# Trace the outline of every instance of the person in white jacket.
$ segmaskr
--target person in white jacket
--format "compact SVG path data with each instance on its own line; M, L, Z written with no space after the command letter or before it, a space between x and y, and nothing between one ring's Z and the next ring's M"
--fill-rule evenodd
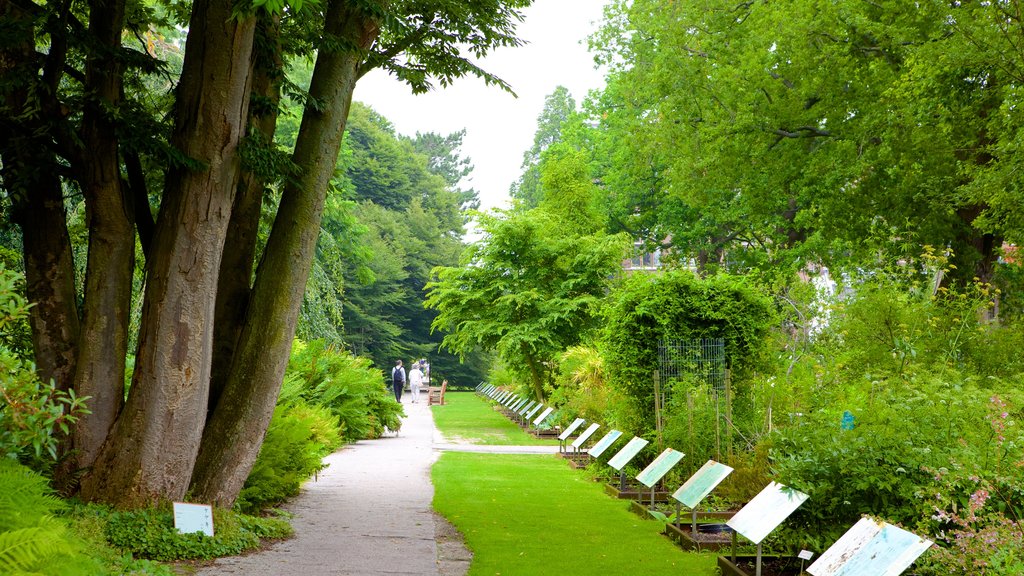
M423 383L423 374L418 363L413 363L409 373L409 381L412 394L412 402L417 403L419 398L420 388Z

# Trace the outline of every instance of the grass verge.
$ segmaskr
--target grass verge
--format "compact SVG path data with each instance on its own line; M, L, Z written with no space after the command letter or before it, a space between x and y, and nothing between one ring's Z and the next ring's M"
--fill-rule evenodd
M599 484L593 483L552 456L479 454L449 452L443 454L432 470L435 488L434 507L463 533L467 547L475 553L469 576L554 574L711 576L716 573L714 555L683 552L661 535L661 522L641 519L627 510L626 503L608 498Z
M493 445L557 445L557 440L538 439L525 432L505 416L496 410L487 402L474 393L467 392L445 394L445 405L432 407L435 425L449 441L466 441L474 444Z

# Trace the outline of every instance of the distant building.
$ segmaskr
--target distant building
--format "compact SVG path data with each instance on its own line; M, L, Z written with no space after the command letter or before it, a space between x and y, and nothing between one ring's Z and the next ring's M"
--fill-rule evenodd
M658 248L651 252L644 251L644 242L638 240L633 243L633 257L622 261L622 269L627 272L635 272L639 271L650 272L656 271L662 269L662 249Z
M1005 243L1002 246L1002 254L1000 258L1001 262L1009 264L1022 264L1022 258L1017 246L1013 244Z

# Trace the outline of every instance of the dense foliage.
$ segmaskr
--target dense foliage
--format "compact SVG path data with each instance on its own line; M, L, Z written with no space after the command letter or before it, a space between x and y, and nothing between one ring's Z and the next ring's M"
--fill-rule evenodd
M639 274L629 277L613 295L605 313L605 323L601 341L604 360L607 364L609 381L632 399L634 415L640 420L620 423L632 431L642 432L651 418L654 408L654 372L660 369L658 348L668 340L685 341L718 338L725 340L725 352L729 365L737 376L742 376L762 364L766 353L767 335L774 322L772 302L761 292L740 277L718 276L702 279L687 271L674 271L654 276Z
M550 363L558 351L577 343L596 319L609 277L618 266L624 251L623 237L600 234L582 234L552 213L538 210L510 214L503 218L486 216L480 219L485 238L467 249L460 267L438 268L435 281L429 284L426 305L439 310L433 326L447 332L443 344L455 353L465 354L477 348L496 351L507 364L520 372L531 384L532 396L541 400L551 375Z

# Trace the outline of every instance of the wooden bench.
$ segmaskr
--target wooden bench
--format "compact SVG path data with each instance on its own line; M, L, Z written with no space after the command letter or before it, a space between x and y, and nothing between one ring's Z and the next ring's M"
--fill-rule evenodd
M428 387L428 406L435 404L444 405L444 397L447 386L447 380L443 380L441 387Z

